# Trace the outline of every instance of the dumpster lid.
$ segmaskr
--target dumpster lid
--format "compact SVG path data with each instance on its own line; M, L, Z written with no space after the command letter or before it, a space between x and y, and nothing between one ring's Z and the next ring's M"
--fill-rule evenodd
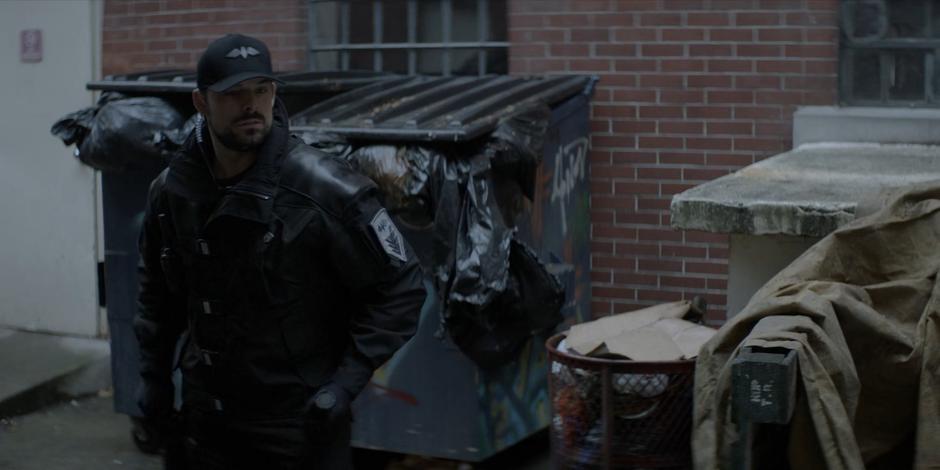
M350 138L373 140L463 141L472 139L492 130L502 118L515 115L539 104L553 105L579 93L590 94L597 78L588 76L565 76L530 78L495 75L479 77L442 77L420 76L396 77L335 96L292 116L291 127L293 131L327 132Z
M90 90L113 91L128 93L190 93L196 86L196 72L185 70L165 70L122 75L110 75L101 80L88 82L86 88ZM303 71L299 72L276 72L275 76L285 83L279 87L279 92L291 94L297 93L329 91L336 92L345 91L400 76L386 73L369 71L330 71L318 72Z

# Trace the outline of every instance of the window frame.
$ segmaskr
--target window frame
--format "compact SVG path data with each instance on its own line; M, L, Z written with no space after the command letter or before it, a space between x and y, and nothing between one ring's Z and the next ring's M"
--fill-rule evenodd
M840 104L848 106L900 107L922 107L933 108L940 107L940 90L935 89L934 81L938 79L936 75L940 72L936 67L940 53L940 37L933 38L934 31L940 31L940 21L934 22L934 10L940 7L940 2L933 0L925 1L925 28L924 37L918 38L859 39L853 37L854 26L854 13L852 9L858 2L854 0L841 0L840 5L839 42L839 86ZM903 53L924 51L924 87L922 99L909 100L890 97L891 78L896 69L891 66L893 58ZM854 98L854 56L859 51L877 52L879 67L879 99ZM872 0L881 4L880 27L886 30L889 19L888 0Z
M340 19L339 42L329 44L318 44L315 34L309 34L310 67L315 69L317 61L317 54L323 52L339 52L338 66L339 70L346 71L350 70L350 53L357 51L372 51L372 71L383 71L382 51L405 51L407 55L407 73L412 76L418 73L418 50L442 50L442 76L449 76L453 73L452 52L460 50L477 50L477 75L487 75L487 60L490 50L505 50L508 58L509 41L490 41L490 0L475 0L477 20L477 41L451 41L451 27L453 16L453 0L439 0L441 15L441 42L417 42L418 6L419 1L427 2L432 0L406 0L407 10L407 42L382 42L383 32L383 0L313 0L309 0L309 15L308 24L316 26L317 4L334 3L338 6ZM350 43L350 1L368 2L372 4L372 43Z

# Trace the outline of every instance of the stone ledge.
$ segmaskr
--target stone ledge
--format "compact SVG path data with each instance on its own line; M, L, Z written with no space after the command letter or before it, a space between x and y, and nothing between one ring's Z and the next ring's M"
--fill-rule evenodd
M812 237L822 237L855 218L859 203L868 203L884 192L903 188L913 183L940 179L940 146L894 144L890 145L855 143L819 143L809 144L749 166L735 173L701 185L674 196L671 206L671 221L674 228L724 233L763 235L776 234Z

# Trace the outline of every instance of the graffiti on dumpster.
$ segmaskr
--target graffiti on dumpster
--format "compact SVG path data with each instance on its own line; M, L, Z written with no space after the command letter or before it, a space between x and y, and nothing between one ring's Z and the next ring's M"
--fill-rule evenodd
M479 425L484 438L479 445L488 452L494 452L521 440L536 430L548 425L550 414L546 371L547 367L546 353L541 338L534 338L520 352L517 361L498 370L480 371L478 394L480 407L483 411Z
M589 141L586 137L582 137L558 148L555 157L555 169L552 180L551 195L550 199L552 204L560 203L562 236L567 235L567 220L566 207L569 202L570 196L580 181L583 181L586 175L586 160Z

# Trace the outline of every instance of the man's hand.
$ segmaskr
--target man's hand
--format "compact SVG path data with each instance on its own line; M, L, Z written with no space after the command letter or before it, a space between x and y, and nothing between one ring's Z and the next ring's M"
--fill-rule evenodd
M351 418L351 411L350 407L352 398L344 388L335 383L331 382L321 387L307 402L305 413L308 431L312 437L319 439L329 439L328 432L338 424Z

